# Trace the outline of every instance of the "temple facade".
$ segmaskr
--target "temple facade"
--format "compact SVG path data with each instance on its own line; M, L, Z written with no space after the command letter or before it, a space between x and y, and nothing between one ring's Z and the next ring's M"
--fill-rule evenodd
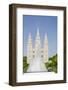
M30 33L28 37L27 48L27 63L29 64L29 68L28 68L27 72L36 72L47 71L45 64L47 61L48 63L48 40L47 35L46 33L44 37L43 48L41 48L41 43L42 45L39 31L39 28L37 28L37 33L35 39L34 49L33 47L31 34Z

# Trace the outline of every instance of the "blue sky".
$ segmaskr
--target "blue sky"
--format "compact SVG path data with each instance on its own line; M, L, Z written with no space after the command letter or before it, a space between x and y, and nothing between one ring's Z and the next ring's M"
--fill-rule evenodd
M37 28L39 28L40 35L41 39L41 44L43 47L43 43L45 34L49 35L48 36L48 50L49 48L48 55L49 57L57 53L57 16L35 16L31 15L33 16L29 15L24 15L23 17L24 21L23 19L24 25L24 29L23 27L24 31L24 57L26 55L27 47L27 42L29 33L31 33L32 37L32 41L33 45L34 48L35 37L37 32Z

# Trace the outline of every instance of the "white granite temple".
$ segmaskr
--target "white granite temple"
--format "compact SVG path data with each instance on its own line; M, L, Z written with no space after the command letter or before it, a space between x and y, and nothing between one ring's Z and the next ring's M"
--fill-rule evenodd
M35 44L33 49L33 47L31 34L30 33L28 37L27 48L27 62L29 65L27 72L38 72L47 71L45 64L47 61L48 63L48 40L47 35L46 33L44 37L43 48L41 48L41 43L42 45L39 31L39 28L37 28L37 33L35 39Z

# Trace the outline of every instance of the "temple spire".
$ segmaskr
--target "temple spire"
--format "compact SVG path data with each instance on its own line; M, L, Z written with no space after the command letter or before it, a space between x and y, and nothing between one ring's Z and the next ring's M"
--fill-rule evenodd
M39 28L37 28L37 32L35 42L35 56L39 55L41 50L40 51L41 47L40 36L39 32Z
M32 40L31 33L29 33L27 46L27 59L28 57L27 62L30 63L32 59L33 53Z
M44 52L44 62L48 62L48 39L47 34L45 34L44 41L44 48L43 46L44 50L43 48Z
M39 28L37 28L37 36L39 36Z

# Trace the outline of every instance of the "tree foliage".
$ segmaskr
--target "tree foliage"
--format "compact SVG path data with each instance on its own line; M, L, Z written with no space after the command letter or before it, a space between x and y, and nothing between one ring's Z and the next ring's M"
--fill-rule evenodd
M57 73L57 54L52 57L50 57L48 62L46 63L45 64L48 70L48 71L52 71L56 73Z
M26 73L29 65L27 62L27 57L25 55L23 58L23 72Z
M46 64L45 62L45 65L49 72L53 71L53 72L57 73L57 54L49 58L49 60ZM23 59L23 72L26 73L29 66L29 64L27 62L27 56L24 56Z

